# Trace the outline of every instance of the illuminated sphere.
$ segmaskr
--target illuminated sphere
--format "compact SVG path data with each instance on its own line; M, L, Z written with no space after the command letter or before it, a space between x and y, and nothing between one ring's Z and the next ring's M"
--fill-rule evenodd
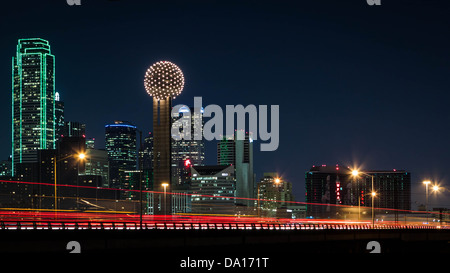
M182 72L180 68L176 65L168 61L161 61L152 65L147 71L145 75L144 82L145 88L149 95L159 100L165 99L169 97L175 98L177 96L182 92L184 85L184 77Z

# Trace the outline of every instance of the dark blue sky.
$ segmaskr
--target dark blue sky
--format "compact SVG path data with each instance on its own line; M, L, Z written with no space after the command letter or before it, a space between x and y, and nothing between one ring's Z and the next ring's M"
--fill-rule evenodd
M95 137L99 148L104 147L104 125L116 119L130 121L146 132L151 130L152 103L143 86L143 77L148 66L161 59L175 62L183 70L186 81L185 90L173 103L192 105L194 96L203 96L203 104L280 105L280 146L276 152L259 152L259 142L255 142L255 169L258 181L263 172L277 171L293 183L297 201L304 201L304 173L314 164L360 165L368 169L406 169L412 173L412 202L424 202L425 196L422 180L430 179L450 188L450 111L449 105L450 77L450 6L447 1L433 0L382 0L382 6L368 6L365 0L333 1L329 0L297 1L135 1L81 0L82 6L68 6L65 0L49 0L31 1L19 0L2 3L1 17L0 72L0 123L4 129L0 137L0 156L6 159L11 152L11 61L18 38L40 37L50 41L52 52L56 57L56 86L66 106L66 120L86 122L87 137ZM450 206L450 193L430 198L430 205ZM207 144L207 164L216 164L216 142Z

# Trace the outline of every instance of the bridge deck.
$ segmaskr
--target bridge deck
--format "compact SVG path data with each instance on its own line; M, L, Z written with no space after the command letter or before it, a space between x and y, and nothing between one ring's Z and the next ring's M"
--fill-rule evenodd
M266 226L255 224L167 224L163 223L153 225L146 223L141 230L138 223L82 223L32 222L23 223L1 222L0 237L0 252L25 252L40 253L67 252L66 247L68 242L73 241L79 242L83 253L118 252L148 252L169 253L176 254L204 252L211 253L257 254L278 255L280 250L295 249L296 253L366 253L368 241L379 241L383 253L427 252L450 253L450 229L441 229L434 227L414 227L402 228L398 226L377 226L373 229L367 226L335 225L328 226L307 224L303 225L276 225Z

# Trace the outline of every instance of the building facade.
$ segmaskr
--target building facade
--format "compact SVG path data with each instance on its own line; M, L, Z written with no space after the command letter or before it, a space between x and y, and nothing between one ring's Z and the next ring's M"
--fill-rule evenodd
M195 166L191 167L192 177L191 185L192 201L192 213L213 214L227 214L234 213L235 209L235 194L236 190L235 177L235 171L233 166L219 166Z
M240 131L236 131L234 136L229 137L225 137L217 144L217 151L218 165L232 165L235 170L236 184L236 197L247 198L253 198L256 196L255 191L255 176L253 170L253 143L250 134ZM254 201L243 199L237 199L237 203L249 207L254 205Z
M100 176L101 180L98 184L102 187L109 187L109 165L108 154L106 150L101 150L86 148L85 167L85 172L81 175L92 176Z
M152 170L153 168L153 136L151 132L149 132L147 136L144 138L142 142L142 146L139 152L139 169L142 170Z
M13 173L16 174L15 167L21 163L30 163L37 162L37 151L41 149L55 149L55 133L56 129L55 116L55 56L51 54L50 45L48 41L40 38L32 38L28 39L19 39L16 54L12 59L12 155Z
M337 166L329 166L323 165L321 166L313 166L305 175L306 198L307 208L307 216L312 217L325 218L330 217L335 218L340 211L338 206L347 203L345 192L352 188L351 179L351 171L349 168L336 165Z
M172 138L171 145L171 152L172 156L171 161L171 173L172 177L171 182L174 187L181 186L190 183L190 165L195 166L202 166L205 158L205 148L202 136L202 131L203 127L202 118L203 111L195 112L194 109L183 106L178 110L178 115L172 116L172 124L179 121L182 125L182 128L191 128L188 136L184 130L180 132L181 140L176 140ZM194 124L201 125L201 130L195 131ZM195 138L195 133L199 133L200 139Z
M64 118L64 102L61 100L59 92L55 92L55 132L56 136L55 136L57 144L61 139L61 138L64 134L64 129L65 125Z
M130 123L125 121L115 121L114 124L106 125L105 128L105 144L109 162L110 174L109 178L110 180L110 187L115 188L122 188L121 181L125 171L136 170L137 168L136 132L136 127Z
M353 176L351 169L339 165L331 166L322 165L313 167L305 173L305 181L307 212L307 216L323 218L330 217L344 217L344 214L357 213L351 207L360 207L368 209L372 207L372 197L375 208L381 208L394 209L391 213L396 213L396 210L410 210L411 206L411 174L407 171L401 170L383 171L385 170L373 171L361 171L357 177ZM373 178L373 188L376 194L374 198L372 195L372 176ZM389 213L387 209L385 212Z
M282 209L286 210L287 206L292 204L291 201L295 201L294 196L292 190L292 183L288 182L283 179L276 173L264 173L264 177L260 181L257 186L257 206L264 215L269 216L276 216L278 212Z
M12 158L11 155L8 159L0 161L0 177L3 179L10 179L13 177L12 170Z
M86 125L84 123L71 121L65 121L64 124L63 136L66 137L85 137L85 129Z
M368 175L353 178L357 185L356 193L360 196L354 195L351 196L351 204L358 204L358 198L360 201L361 206L371 207L371 201L368 197L372 189L372 177L373 175L374 186L374 190L376 193L376 197L374 200L374 206L380 208L404 210L411 210L411 173L407 171L394 169L393 171L387 170L363 171Z

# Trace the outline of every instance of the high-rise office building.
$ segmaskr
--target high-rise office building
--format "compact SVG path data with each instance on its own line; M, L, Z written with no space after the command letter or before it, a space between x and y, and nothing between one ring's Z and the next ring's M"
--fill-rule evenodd
M84 123L78 122L68 121L64 123L64 131L63 136L66 137L85 137L85 129L86 125Z
M86 141L86 148L89 149L95 149L95 138L87 138Z
M361 171L365 174L357 177L352 176L351 170L347 167L337 165L333 166L321 165L323 166L313 166L305 175L306 198L307 208L307 215L315 217L335 217L340 215L342 209L339 205L370 207L372 206L372 175L374 183L373 187L376 194L374 198L374 207L381 208L408 210L411 208L411 174L405 170L379 171Z
M99 150L90 148L86 148L85 167L85 172L81 175L92 176L101 176L101 183L98 183L103 187L109 187L109 165L108 154L106 150Z
M121 188L121 178L123 178L124 171L135 170L137 169L136 131L136 126L126 121L115 121L114 124L105 125L105 145L108 153L110 172L110 186L114 188Z
M65 122L64 121L64 102L61 100L59 92L55 92L55 134L56 142L58 143L61 139L64 133Z
M185 185L190 182L190 177L189 175L191 166L202 166L205 158L205 148L202 136L202 130L195 130L194 124L200 124L203 129L202 117L203 111L195 112L193 108L181 107L177 117L172 116L172 123L179 121L184 126L181 128L191 128L190 133L190 139L187 139L185 131L180 132L181 140L176 140L172 138L171 147L171 152L172 156L171 161L171 172L172 178L171 182L174 187ZM198 133L201 139L199 139L194 135ZM184 118L185 116L189 118Z
M12 151L13 173L16 165L20 163L30 163L37 162L37 151L41 149L55 149L55 135L56 130L55 113L55 56L51 54L50 45L48 41L40 38L30 38L28 39L19 39L16 54L12 59Z
M139 160L140 164L139 169L142 170L152 170L153 168L153 136L151 132L149 132L149 134L143 139L142 148L139 152Z
M191 186L192 198L192 213L229 214L234 213L235 209L235 194L236 190L235 179L235 170L233 166L224 166L219 165L217 166L194 166L191 168L192 176Z
M343 201L350 195L346 194L351 188L351 171L349 168L341 166L330 166L322 165L320 166L313 166L305 175L306 200L307 206L307 216L320 217L318 218L327 217L335 217L339 210L337 206L348 202ZM315 202L318 205L314 205Z
M376 194L374 201L374 207L383 208L405 210L411 210L411 172L394 169L390 171L388 170L362 171L368 175L363 176L353 177L356 189L352 191L351 204L358 204L358 198L359 196L360 205L362 206L371 207L370 193L372 190L372 175L373 177L374 185L373 187Z
M241 131L236 131L234 136L228 137L224 137L218 144L218 165L231 165L235 168L236 186L236 197L247 198L254 198L255 196L254 189L255 191L255 178L253 170L253 142L249 133L245 133ZM236 202L242 205L251 206L255 205L252 200L238 199Z
M217 161L218 165L234 165L236 164L235 157L236 159L235 150L235 144L234 137L224 137L219 141L218 146Z
M129 200L140 200L140 190L142 186L142 197L144 201L148 201L148 192L151 188L152 172L148 170L128 170L123 172L122 179L122 187L123 191L121 191L121 195L122 199Z
M2 177L4 179L11 179L13 175L12 174L12 159L11 155L8 159L0 161L0 177Z
M276 212L277 209L284 208L291 204L290 201L294 201L294 196L292 190L292 183L286 181L282 178L276 173L264 173L264 177L260 181L257 186L257 201L260 205L256 205L263 210L270 212Z

